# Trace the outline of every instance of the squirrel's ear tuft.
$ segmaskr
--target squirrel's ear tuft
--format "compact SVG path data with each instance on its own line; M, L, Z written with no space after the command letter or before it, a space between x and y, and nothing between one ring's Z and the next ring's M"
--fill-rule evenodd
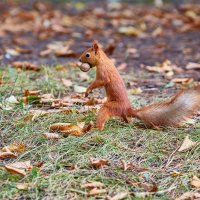
M92 47L95 52L96 54L99 49L99 44L97 40L94 40L93 43Z

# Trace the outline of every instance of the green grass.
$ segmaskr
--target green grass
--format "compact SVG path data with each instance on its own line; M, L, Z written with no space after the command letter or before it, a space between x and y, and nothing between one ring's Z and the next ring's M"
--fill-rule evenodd
M0 199L95 199L98 197L87 197L87 190L81 188L81 184L88 181L99 181L105 184L108 191L108 195L112 195L120 192L127 191L131 193L126 199L138 199L131 194L135 192L143 192L147 191L143 187L133 186L130 183L142 182L149 183L155 182L159 190L163 190L168 189L171 185L177 187L170 192L159 195L152 195L145 199L171 199L185 192L190 191L195 189L190 186L190 179L199 172L200 160L199 161L200 150L199 146L189 151L182 153L176 152L172 154L181 144L185 136L189 134L192 140L200 142L199 134L200 130L200 124L192 125L188 128L160 130L153 130L141 128L134 121L129 124L125 124L119 120L115 119L109 120L104 131L100 132L95 129L81 137L75 137L71 136L57 140L49 140L44 138L42 133L47 132L51 124L57 122L69 122L74 123L82 121L88 122L96 119L96 112L91 112L85 115L72 113L70 114L53 114L46 116L39 117L34 122L25 122L24 119L27 113L27 109L20 104L10 111L0 109L0 148L15 142L22 142L28 146L26 151L19 154L17 158L0 160L1 165L0 172ZM81 82L77 75L81 72L69 68L63 71L57 71L53 68L46 67L40 72L19 71L8 67L1 69L0 74L3 78L3 83L0 87L0 102L3 103L7 97L14 95L20 100L25 89L34 90L42 89L42 93L52 93L56 96L62 97L67 96L73 92L73 88L66 88L59 79L64 78L71 78L74 83L83 86L87 86L88 82ZM32 163L43 161L44 165L38 169L34 168L27 176L23 177L11 174L3 169L5 164L28 160ZM132 162L148 169L144 172L138 172L134 170L130 170L124 171L120 166L121 160L128 162ZM99 169L94 169L90 166L89 157L109 159L109 165ZM16 183L34 183L34 187L24 191L16 188ZM69 170L65 165L65 163L78 166L75 170ZM181 172L181 176L173 177L169 174L174 171ZM98 195L101 199L106 197L105 193L104 195ZM94 77L94 71L92 71L89 77ZM167 168L163 167L170 162ZM172 153L171 160L169 159Z

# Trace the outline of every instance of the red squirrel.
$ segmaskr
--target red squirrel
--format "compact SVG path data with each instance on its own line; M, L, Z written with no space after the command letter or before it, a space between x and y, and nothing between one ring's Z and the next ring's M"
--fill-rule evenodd
M98 113L96 125L99 130L103 130L105 125L106 120L113 116L117 116L121 118L128 123L128 118L132 117L140 120L149 128L172 127L180 127L182 123L196 111L200 108L200 85L190 89L180 91L173 97L169 100L148 105L139 109L133 109L130 103L125 85L118 71L111 60L107 57L103 50L100 47L97 41L94 41L92 47L83 52L83 53L80 57L80 62L88 64L90 68L96 66L96 78L90 85L87 89L85 95L87 97L89 93L93 90L97 88L104 87L107 95L107 100L100 109Z

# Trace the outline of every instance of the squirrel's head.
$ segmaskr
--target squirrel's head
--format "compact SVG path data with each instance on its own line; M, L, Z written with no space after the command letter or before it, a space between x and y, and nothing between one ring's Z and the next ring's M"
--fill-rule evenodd
M99 61L100 55L99 50L100 52L100 49L98 41L94 40L92 46L93 47L91 47L85 51L84 51L82 55L80 56L79 61L83 63L87 63L89 64L91 68L97 65Z

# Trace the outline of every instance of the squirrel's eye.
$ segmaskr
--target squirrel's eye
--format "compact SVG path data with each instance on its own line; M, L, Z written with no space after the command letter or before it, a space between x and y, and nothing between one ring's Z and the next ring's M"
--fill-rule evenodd
M90 53L86 53L86 57L89 58L90 57Z

